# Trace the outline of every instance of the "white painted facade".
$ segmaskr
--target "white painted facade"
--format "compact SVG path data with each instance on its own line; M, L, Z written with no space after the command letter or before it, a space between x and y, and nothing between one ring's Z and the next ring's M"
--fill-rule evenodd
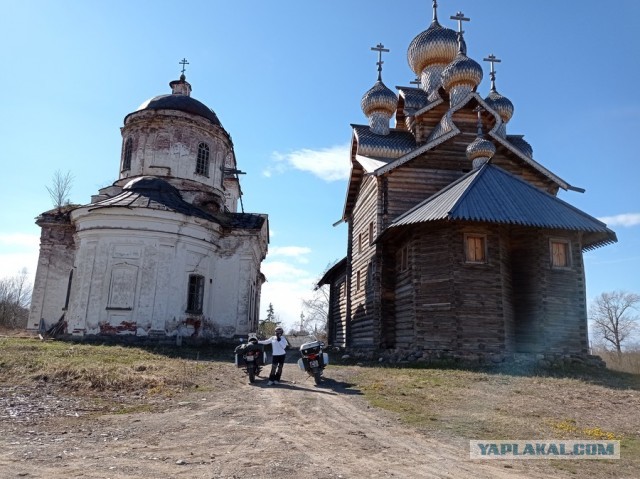
M35 281L28 328L47 329L63 317L70 335L193 336L211 338L228 338L257 330L261 286L264 281L260 266L268 247L268 216L236 212L241 192L232 141L213 112L189 96L191 88L182 75L180 80L171 82L172 94L153 98L125 118L119 179L93 196L90 204L45 212L36 221L42 228L40 257Z

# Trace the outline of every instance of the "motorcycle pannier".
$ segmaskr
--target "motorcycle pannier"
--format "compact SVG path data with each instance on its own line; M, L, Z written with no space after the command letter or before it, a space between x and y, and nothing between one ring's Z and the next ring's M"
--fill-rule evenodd
M315 354L319 354L321 349L323 345L323 343L319 341L312 341L314 342L305 343L300 346L300 350L303 355Z

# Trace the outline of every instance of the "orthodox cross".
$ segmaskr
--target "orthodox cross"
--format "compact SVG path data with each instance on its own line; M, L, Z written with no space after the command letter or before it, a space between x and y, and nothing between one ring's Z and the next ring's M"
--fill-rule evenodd
M478 133L477 131L478 137L483 137L481 113L486 110L479 105L473 110L473 111L477 113L478 119L477 123Z
M462 21L470 21L470 19L464 16L464 14L460 11L458 11L455 16L451 16L450 19L456 20L458 23L458 34L459 52L466 55L466 44L463 37L464 32L462 29Z
M438 8L437 0L433 0L433 21L436 22L438 21L437 16L437 6Z
M383 52L387 52L391 51L389 49L385 49L383 44L379 43L376 47L371 47L372 52L373 51L377 51L378 53L378 62L376 63L378 66L378 80L381 81L381 77L382 65L384 63L382 60L382 54Z
M410 81L410 84L419 85L421 85L421 81L419 76L415 76L417 77L412 81Z
M491 67L490 68L491 90L491 91L495 91L496 90L495 85L495 70L494 65L495 63L499 63L502 61L493 54L492 54L482 60L485 61L490 62Z
M184 76L184 73L186 69L186 65L190 64L189 63L186 59L187 58L184 58L178 63L182 65L182 69L181 72Z
M462 29L462 22L465 21L470 21L470 18L465 17L463 13L460 11L458 11L455 16L451 16L450 19L456 20L458 23L458 33L463 35L464 31Z

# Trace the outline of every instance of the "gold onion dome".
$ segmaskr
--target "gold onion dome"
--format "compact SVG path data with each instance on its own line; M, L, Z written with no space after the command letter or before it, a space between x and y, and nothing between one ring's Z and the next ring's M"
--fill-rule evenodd
M407 53L407 57L409 65L416 75L420 75L426 67L436 64L440 64L445 65L451 62L456 56L458 49L458 43L455 31L441 26L438 22L434 10L434 18L428 29L422 32L415 37L410 44Z
M496 147L492 142L487 140L480 136L478 136L474 141L467 146L466 151L466 155L469 160L472 161L478 158L482 158L491 159L494 155L496 151Z
M365 115L368 117L375 113L384 113L391 117L396 110L398 99L394 92L384 85L382 81L378 80L371 89L368 90L363 96L361 102L361 107Z

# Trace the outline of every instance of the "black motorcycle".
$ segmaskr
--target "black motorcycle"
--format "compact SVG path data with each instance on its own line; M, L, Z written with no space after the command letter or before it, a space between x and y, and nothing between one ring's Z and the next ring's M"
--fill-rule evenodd
M238 368L244 368L249 378L249 382L252 383L255 381L255 377L259 375L264 364L264 352L262 346L258 344L256 338L251 338L248 342L235 348L235 363Z
M300 346L301 358L298 360L298 364L301 370L306 371L309 375L313 377L316 385L320 384L324 368L328 365L329 361L328 354L323 352L324 343L320 341L311 341Z

